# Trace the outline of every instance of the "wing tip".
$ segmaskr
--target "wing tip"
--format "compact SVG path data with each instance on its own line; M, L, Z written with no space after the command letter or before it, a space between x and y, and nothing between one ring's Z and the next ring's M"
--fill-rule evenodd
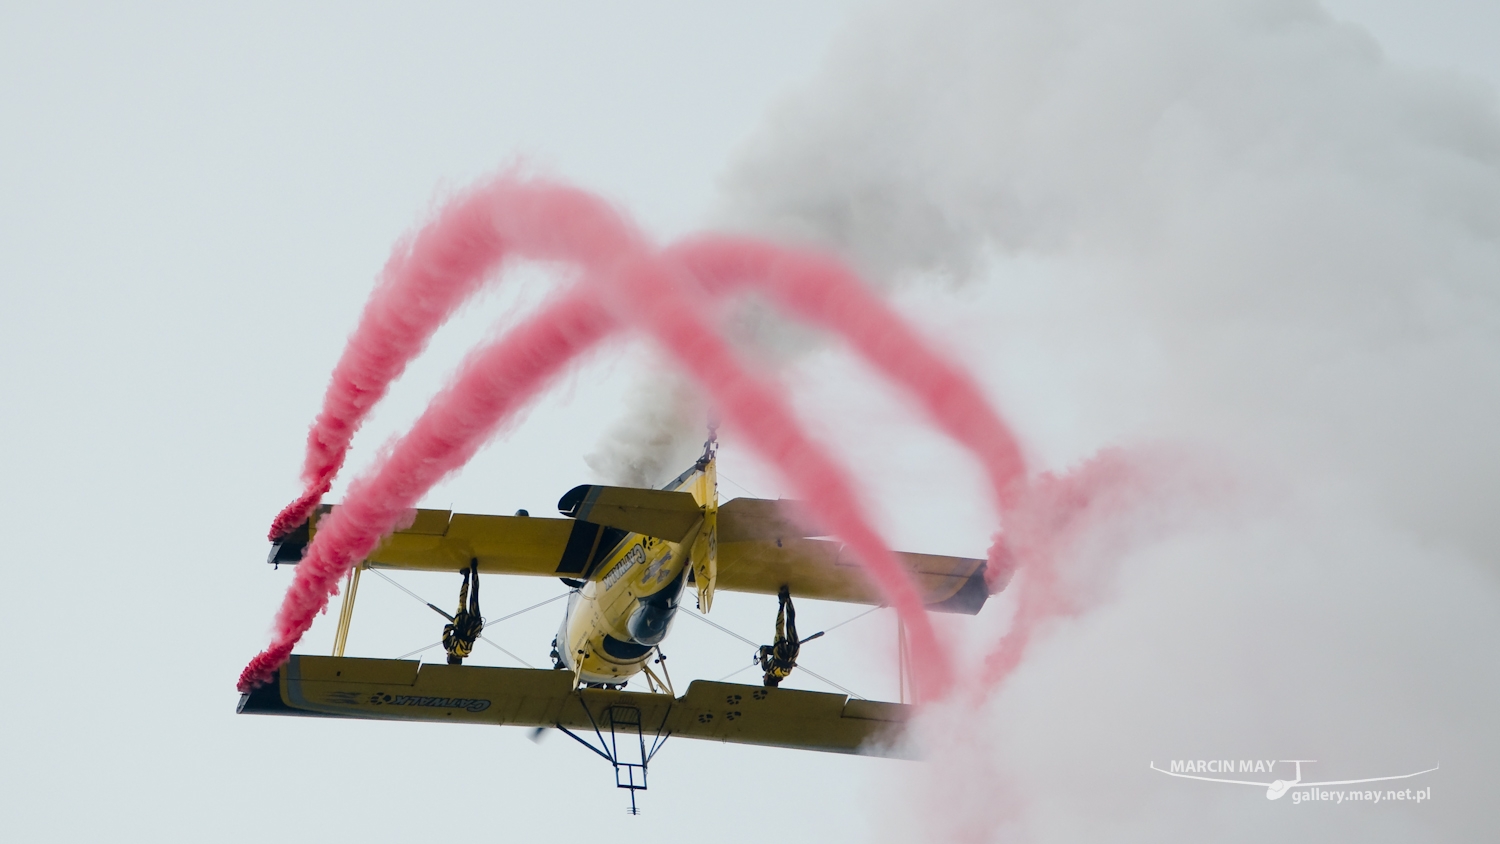
M982 609L991 593L991 589L986 580L987 562L981 561L979 565L953 595L941 601L927 605L927 610L942 612L975 615Z

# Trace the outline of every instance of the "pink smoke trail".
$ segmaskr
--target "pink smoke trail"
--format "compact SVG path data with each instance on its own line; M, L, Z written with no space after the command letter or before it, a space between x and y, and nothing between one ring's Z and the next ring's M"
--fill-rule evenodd
M323 520L300 565L275 620L273 640L243 671L237 684L242 692L269 681L337 589L342 576L370 553L433 485L465 464L504 420L513 414L576 357L603 340L614 327L611 317L586 289L575 289L546 307L465 362L455 380L437 396L414 426L369 474L353 482L344 502Z
M1123 490L1141 486L1140 469L1120 452L1105 452L1065 475L1045 474L1029 485L1017 439L968 374L933 352L914 330L837 261L823 255L779 248L744 238L710 235L682 241L669 250L712 294L723 295L745 289L761 290L794 315L847 338L857 352L893 381L903 385L921 401L932 421L981 459L1006 531L994 534L986 574L992 592L1005 587L1021 559L1026 566L1011 627L988 654L971 692L992 693L1020 662L1039 628L1051 619L1079 613L1084 608L1059 574L1069 543L1087 517L1097 515L1106 500L1117 506Z
M360 322L332 374L322 409L310 429L303 469L304 493L276 516L269 533L273 541L307 520L343 464L350 442L367 414L440 326L504 257L504 243L489 220L487 191L483 187L462 193L442 209L434 223L410 239L398 243L361 315Z
M966 372L941 357L915 330L838 261L823 255L782 248L744 238L714 235L686 240L668 250L711 291L719 295L747 288L761 289L789 311L816 325L844 336L867 361L918 398L931 420L977 456L989 480L1001 518L1019 503L1026 481L1026 468L1016 436L985 398L981 389ZM1000 534L996 534L985 573L992 592L1005 587L1016 564Z
M497 424L519 404L512 396L532 394L547 374L543 364L558 368L583 348L559 348L544 334L574 302L564 302L468 362L460 379L441 394L413 431L395 447L372 481L356 481L344 503L324 520L302 563L277 619L275 642L241 673L241 689L267 681L320 612L348 569L369 553L431 485L466 462ZM743 371L709 328L689 308L661 301L662 286L649 280L666 276L661 266L642 261L622 276L636 283L622 285L640 314L657 312L660 316L652 327L678 353L706 364L695 372L724 404L728 419L762 435L751 439L763 454L792 478L800 492L819 503L815 510L870 566L879 587L894 597L898 611L910 620L914 656L923 664L922 688L935 697L951 681L951 670L904 571L859 514L852 493L838 468L799 432L790 412L775 392ZM533 357L519 374L504 371L520 351ZM601 323L591 318L587 324L597 329ZM529 334L540 325L541 337ZM598 299L578 293L589 303Z
M1008 541L1024 564L1016 611L1009 630L986 657L972 690L982 696L993 692L1017 668L1038 631L1050 620L1079 614L1088 606L1077 573L1071 579L1063 569L1075 550L1071 547L1089 522L1118 515L1134 504L1160 498L1166 491L1159 476L1160 454L1143 463L1144 456L1113 449L1103 451L1069 472L1058 475L1047 473L1036 478L1012 513ZM1123 553L1126 542L1116 538L1114 553Z
M241 673L242 689L267 680L325 605L345 572L371 551L432 485L464 464L500 423L569 361L608 333L607 318L596 303L599 294L610 294L620 319L633 314L716 399L729 417L751 435L752 445L777 467L812 504L815 514L848 544L907 623L924 697L939 697L952 683L952 669L908 576L863 517L846 476L801 432L789 408L774 389L751 376L699 314L711 310L672 261L646 255L629 226L604 202L575 188L502 178L464 195L416 237L404 263L396 262L353 338L309 442L308 465L319 467L309 490L277 523L309 513L341 464L359 422L415 353L508 250L535 260L567 260L594 269L611 258L624 261L612 278L620 285L577 294L534 318L475 357L367 479L361 479L315 537L278 616L274 642ZM774 248L761 244L724 242L716 254L731 263L750 264L777 256ZM841 323L837 313L793 294L792 302L832 323ZM851 302L858 291L852 276L834 274L833 287ZM892 364L867 332L855 332L868 354ZM901 338L899 321L886 312Z
M864 517L848 477L801 429L782 393L749 373L719 334L699 315L710 311L710 305L671 261L662 266L642 266L640 271L621 273L621 301L634 306L636 318L714 400L724 418L739 429L758 453L781 471L821 524L845 542L861 561L879 589L888 597L909 630L918 695L926 700L942 697L954 681L951 662L933 628L909 576Z
M273 541L306 521L342 467L353 437L369 412L434 334L508 256L516 255L537 260L570 260L593 267L636 240L634 233L608 204L578 189L538 180L524 180L511 172L480 184L450 199L426 227L397 244L330 379L322 408L309 431L302 475L304 492L277 515L268 533Z

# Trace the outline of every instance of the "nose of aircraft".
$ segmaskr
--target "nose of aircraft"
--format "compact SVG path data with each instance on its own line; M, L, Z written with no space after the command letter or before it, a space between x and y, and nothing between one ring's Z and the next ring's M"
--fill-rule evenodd
M646 645L657 645L665 638L675 607L652 603L642 603L632 614L627 622L627 630L636 642Z
M1292 784L1279 779L1274 781L1269 787L1266 795L1268 800L1274 800L1283 796Z

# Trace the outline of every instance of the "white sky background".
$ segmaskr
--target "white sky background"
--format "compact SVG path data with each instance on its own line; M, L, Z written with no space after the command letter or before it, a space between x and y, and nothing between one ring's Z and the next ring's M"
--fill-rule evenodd
M458 185L518 155L620 202L663 238L695 229L715 206L716 179L777 98L810 78L853 4L633 4L598 9L508 6L501 12L383 7L222 13L186 6L135 14L52 6L0 11L0 271L6 527L13 540L0 619L12 656L0 709L0 823L15 840L295 840L475 835L551 841L596 832L623 841L707 835L722 841L869 839L889 814L879 806L914 775L897 763L673 741L654 765L643 818L630 820L602 762L560 735L534 746L521 731L234 716L233 678L258 648L290 575L263 566L268 519L294 494L303 438L335 358L392 243L446 186ZM426 504L469 511L549 514L559 494L590 476L581 459L610 421L639 358L592 363ZM900 546L975 555L987 535L968 476L944 483L951 449L917 435L886 443L867 471ZM1500 80L1500 12L1483 3L1332 2L1336 14L1367 24L1396 59ZM534 300L546 282L530 278L472 308L404 379L358 442L352 471L415 416L461 353L513 305ZM378 580L365 578L351 652L391 657L438 638L440 621ZM809 665L872 696L890 696L888 623L883 613L809 648ZM671 641L675 678L722 676L747 658L746 647L682 618ZM491 634L540 665L559 615L550 608ZM562 591L555 582L485 583L485 611L492 617ZM769 623L768 603L721 598L714 616L755 639ZM1068 643L1038 657L1053 690L1089 695L1088 679L1068 674ZM729 441L723 471L762 496L779 490ZM1090 430L1061 405L1017 409L1032 426ZM965 302L923 301L918 314L931 326L965 325ZM454 600L456 582L409 577L404 581L441 606ZM849 617L855 609L808 605L809 630ZM1493 779L1491 770L1446 771L1434 790ZM1049 711L1032 684L1014 712L1044 720ZM881 430L910 430L882 401L868 400ZM798 376L811 386L838 375L814 360ZM332 617L317 625L302 649L325 651ZM1101 759L1133 777L1146 758ZM1168 815L1196 796L1172 793L1157 809ZM1160 623L1122 611L1106 618L1117 625ZM858 453L875 435L853 435L843 448ZM1476 594L1492 597L1493 579L1476 578ZM1053 822L1038 837L1067 839Z

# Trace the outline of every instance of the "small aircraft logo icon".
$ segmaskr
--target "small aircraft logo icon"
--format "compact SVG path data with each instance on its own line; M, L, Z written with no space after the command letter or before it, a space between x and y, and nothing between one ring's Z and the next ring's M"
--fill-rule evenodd
M1269 801L1279 799L1294 787L1313 787L1355 784L1412 778L1438 770L1438 766L1410 774L1340 781L1302 782L1301 763L1313 763L1318 760L1278 760L1282 762L1295 764L1295 778L1291 780L1276 779L1270 782L1245 781L1208 777L1166 770L1155 766L1154 761L1149 764L1151 769L1169 776L1213 782L1248 785L1267 788L1266 796Z

